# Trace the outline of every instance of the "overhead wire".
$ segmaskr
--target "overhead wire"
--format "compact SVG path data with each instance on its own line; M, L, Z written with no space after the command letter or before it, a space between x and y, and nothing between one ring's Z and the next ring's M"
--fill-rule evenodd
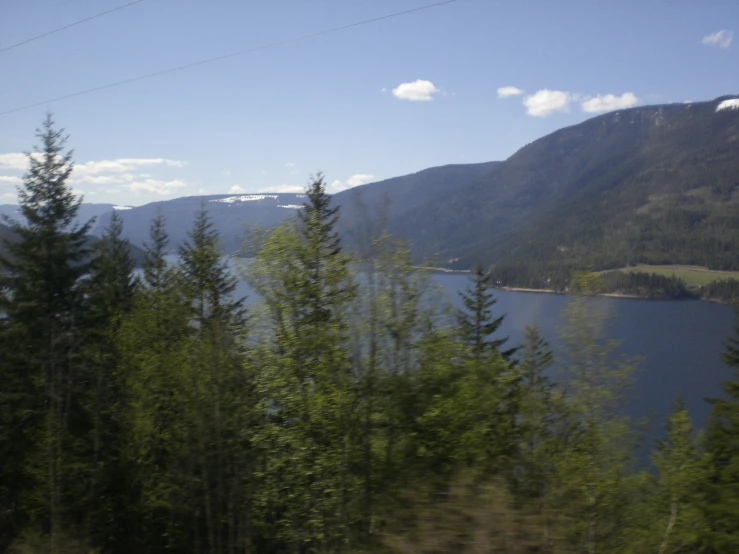
M319 36L404 15L456 2L458 0L446 0L439 2L398 12L336 27L258 46L244 49L227 54L201 60L131 78L126 79L91 88L65 95L0 112L0 116L6 115L47 104L115 87L198 66L238 56Z
M139 3L145 0L136 0L114 8L91 16L56 29L47 32L27 39L9 46L0 49L0 54L26 44L81 24L103 16L123 9Z

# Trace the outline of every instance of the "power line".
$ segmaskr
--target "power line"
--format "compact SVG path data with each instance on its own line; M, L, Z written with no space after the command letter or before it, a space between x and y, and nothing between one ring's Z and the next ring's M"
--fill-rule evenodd
M458 0L445 0L436 3L349 24L280 41L270 43L186 64L155 72L107 84L24 106L1 112L0 116L6 115L50 103L130 83L158 76L225 59L307 39L391 18L456 2Z
M99 13L78 21L48 32L42 34L25 40L7 47L0 49L0 53L3 53L12 49L39 39L84 23L97 18L125 8L141 2L144 0L136 0L104 12Z

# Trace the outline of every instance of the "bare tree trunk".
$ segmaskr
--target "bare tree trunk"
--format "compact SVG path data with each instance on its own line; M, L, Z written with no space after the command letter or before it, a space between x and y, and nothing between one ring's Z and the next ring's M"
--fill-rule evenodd
M678 505L676 499L673 498L671 505L671 511L670 516L659 550L659 554L665 554L669 541L670 535L675 524L678 512Z

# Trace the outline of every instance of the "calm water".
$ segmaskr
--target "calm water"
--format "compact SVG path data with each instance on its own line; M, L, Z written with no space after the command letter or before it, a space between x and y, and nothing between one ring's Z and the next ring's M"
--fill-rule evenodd
M678 394L682 395L697 428L705 428L711 408L704 398L722 396L721 382L732 377L732 373L721 361L724 341L732 332L735 321L734 312L729 306L695 300L669 301L598 297L590 301L611 309L614 316L604 335L621 341L616 353L641 357L642 361L625 408L627 414L635 419L649 418L643 445L638 452L639 459L646 462L654 440L662 435L666 419ZM506 315L499 333L510 338L508 344L515 345L523 341L526 325L536 323L545 337L553 346L556 359L560 345L558 337L562 311L571 298L564 295L496 290L496 313ZM466 274L433 273L432 277L455 307L461 307L459 293L469 284ZM255 294L245 282L241 280L236 294L253 302Z
M704 398L722 395L721 381L731 378L731 372L721 361L723 342L732 331L734 323L734 312L729 306L700 301L657 301L599 297L591 301L612 308L614 316L605 335L622 341L618 353L644 357L626 408L627 413L635 418L649 417L652 423L648 436L650 440L660 433L677 395L682 394L697 427L705 427L710 409ZM564 295L496 290L497 312L506 315L500 331L503 336L509 336L509 344L519 344L523 339L526 324L537 323L542 333L554 347L556 358L559 346L558 329L562 322L560 315L570 298ZM433 278L455 306L460 306L459 292L467 286L468 278L465 274L435 273ZM247 284L242 282L238 294L255 297Z
M733 310L729 306L695 300L667 301L598 297L591 301L613 309L614 317L604 335L621 341L618 352L631 356L637 355L644 357L627 405L628 414L635 417L650 417L652 422L651 439L661 429L677 395L682 394L697 427L704 427L707 422L710 408L703 398L721 395L721 381L731 378L731 372L721 361L723 342L732 331L735 319ZM536 322L544 336L553 344L556 358L559 342L557 338L561 312L570 299L566 295L496 290L497 311L507 314L500 329L514 344L522 341L526 325ZM459 306L458 292L466 286L467 277L459 274L435 274L435 278L454 302Z

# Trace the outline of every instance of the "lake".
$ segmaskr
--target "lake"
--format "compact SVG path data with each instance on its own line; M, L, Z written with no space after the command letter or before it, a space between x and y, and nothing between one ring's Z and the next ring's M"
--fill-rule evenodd
M722 395L721 382L732 377L732 371L721 362L724 341L732 333L735 317L731 306L696 300L655 300L603 297L596 297L590 301L609 307L615 314L604 336L622 341L618 353L644 357L626 408L627 413L635 418L650 417L651 427L647 437L650 441L660 434L677 395L682 394L697 427L706 427L711 407L703 399ZM556 359L558 347L558 328L562 322L560 316L571 296L556 294L495 290L497 312L506 315L500 330L501 334L510 336L509 342L514 344L522 342L526 325L536 322L542 333L553 345ZM467 282L467 275L436 273L434 278L456 305L460 305L458 291L463 290Z
M724 341L733 330L734 314L730 306L695 300L651 300L603 297L596 297L590 301L610 307L615 315L604 335L621 341L618 353L644 357L625 410L629 415L638 418L650 416L652 424L648 436L650 440L659 434L678 394L682 394L697 427L705 427L711 408L703 398L721 396L721 382L732 377L731 370L720 362ZM553 346L556 358L559 344L558 329L562 322L559 316L571 297L557 294L496 290L497 303L495 309L498 314L507 314L499 331L502 336L509 336L509 344L519 344L523 339L526 325L537 323L542 333ZM468 285L467 274L453 273L433 273L432 277L455 306L460 307L461 303L458 293ZM253 298L254 294L242 280L238 293Z

